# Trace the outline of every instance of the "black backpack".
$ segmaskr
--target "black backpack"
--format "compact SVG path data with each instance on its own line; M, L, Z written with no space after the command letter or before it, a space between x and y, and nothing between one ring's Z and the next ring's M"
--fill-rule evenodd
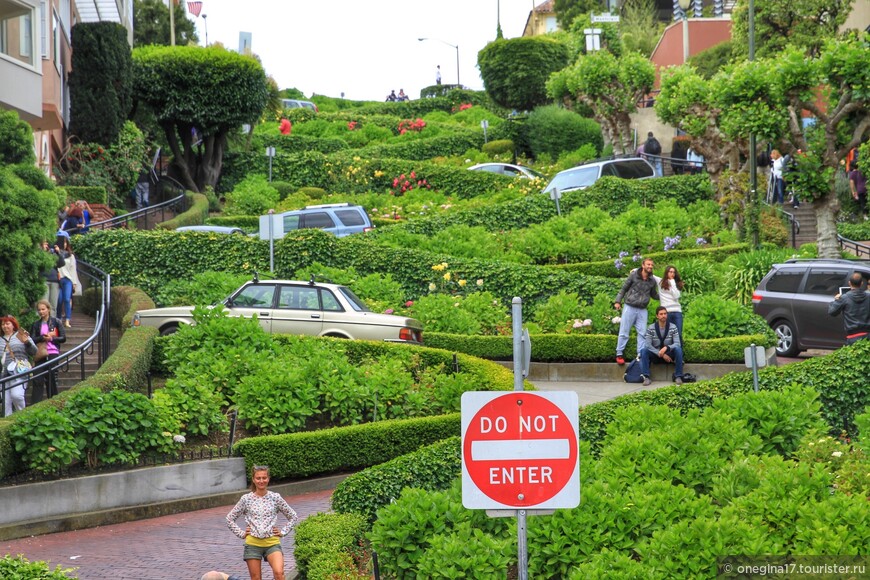
M624 382L629 383L642 383L643 379L641 373L641 362L637 357L628 363L624 375Z
M654 137L650 137L647 141L644 147L644 153L657 156L661 154L661 146L658 140Z

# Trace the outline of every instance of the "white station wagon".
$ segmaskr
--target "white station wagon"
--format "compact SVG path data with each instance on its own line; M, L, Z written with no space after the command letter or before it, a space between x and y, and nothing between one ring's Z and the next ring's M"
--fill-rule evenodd
M256 279L244 284L222 303L231 316L250 317L256 316L263 329L269 333L319 336L422 344L422 324L413 318L371 312L348 287L327 283L281 280L260 280ZM193 306L182 306L143 310L136 313L132 324L159 328L161 335L173 334L182 324L192 324Z

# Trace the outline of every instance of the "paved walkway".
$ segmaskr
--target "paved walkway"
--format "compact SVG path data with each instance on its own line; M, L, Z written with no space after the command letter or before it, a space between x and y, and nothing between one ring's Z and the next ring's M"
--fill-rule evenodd
M247 568L242 559L243 543L227 529L224 518L233 505L90 529L52 534L0 543L0 554L22 554L30 560L45 560L53 567L59 565L65 568L76 567L79 580L198 580L206 571L217 570L236 574L247 579ZM331 509L331 491L321 491L286 498L302 519ZM291 535L284 543L285 571L295 570ZM272 578L271 570L264 566L264 580Z

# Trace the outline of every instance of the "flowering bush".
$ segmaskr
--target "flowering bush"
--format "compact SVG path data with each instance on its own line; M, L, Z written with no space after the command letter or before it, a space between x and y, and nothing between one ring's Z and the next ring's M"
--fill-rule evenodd
M425 178L418 179L416 172L412 171L407 176L403 174L393 179L392 186L389 193L394 196L400 196L416 188L427 189L431 189L431 186Z
M398 127L398 131L400 135L403 135L409 131L421 132L426 126L426 122L421 118L418 118L415 120L406 119L399 122Z
M349 131L353 131L359 129L360 127L360 122L356 121L350 121L347 123L347 127Z
M451 111L455 114L458 110L460 112L472 108L472 103L463 103L458 106L459 107L456 106L452 107Z

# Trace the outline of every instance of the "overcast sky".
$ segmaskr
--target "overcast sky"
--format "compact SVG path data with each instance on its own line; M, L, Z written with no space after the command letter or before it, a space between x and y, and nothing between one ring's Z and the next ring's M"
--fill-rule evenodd
M495 38L498 6L500 10L502 28L505 38L520 37L534 0L204 0L201 15L195 20L201 45L205 43L207 21L208 43L219 42L234 50L238 49L240 32L252 32L252 49L261 59L267 73L277 81L280 88L298 87L308 97L313 93L337 97L343 92L348 99L383 100L390 91L402 88L413 99L419 98L421 88L435 83L435 66L440 64L444 83L456 83L456 49L437 40L459 46L459 76L462 84L472 89L484 88L476 64L478 51ZM420 42L420 36L432 39Z

